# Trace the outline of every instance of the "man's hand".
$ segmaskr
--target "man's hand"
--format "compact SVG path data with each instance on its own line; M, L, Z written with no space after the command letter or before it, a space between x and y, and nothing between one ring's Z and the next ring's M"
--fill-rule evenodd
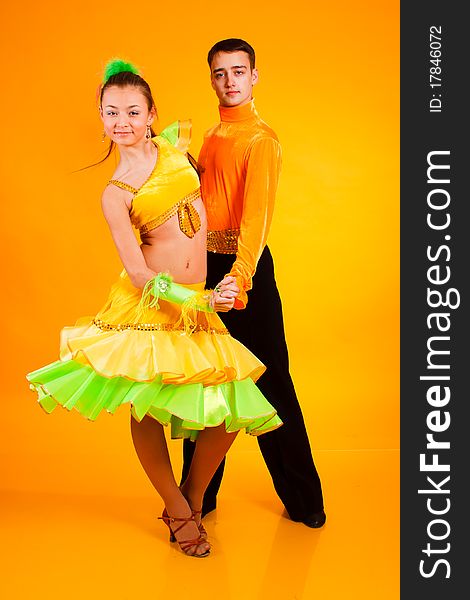
M214 289L211 297L210 304L213 309L218 312L227 312L232 309L236 298L240 291L236 283L235 277L230 276L226 276Z

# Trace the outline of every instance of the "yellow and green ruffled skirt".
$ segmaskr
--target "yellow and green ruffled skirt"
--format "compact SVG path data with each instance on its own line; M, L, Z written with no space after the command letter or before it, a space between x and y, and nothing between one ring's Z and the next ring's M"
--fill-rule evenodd
M27 375L31 388L37 392L40 405L49 413L59 405L69 410L74 409L93 421L104 411L113 413L123 404L130 404L132 415L139 421L148 414L164 425L171 424L171 437L196 439L198 431L225 423L226 431L233 432L245 428L248 434L259 435L279 427L282 423L276 412L254 383L266 368L249 350L231 336L216 313L196 311L190 332L183 321L181 305L159 299L157 307L142 309L141 298L143 292L132 285L124 271L112 288L106 304L94 318L82 318L72 327L66 327L61 331L60 359ZM203 283L183 286L192 290L203 291Z

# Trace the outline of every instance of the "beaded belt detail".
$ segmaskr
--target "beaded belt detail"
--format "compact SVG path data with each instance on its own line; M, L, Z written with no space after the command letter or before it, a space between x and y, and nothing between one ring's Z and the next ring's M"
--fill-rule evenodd
M127 323L113 324L107 323L97 318L96 318L91 322L102 331L124 331L128 330L145 331L164 331L168 332L177 331L184 331L184 324L178 323ZM229 333L226 328L215 328L204 325L197 325L193 332L203 331L207 333L221 335L228 335Z
M236 254L238 247L238 237L240 233L240 229L231 229L227 230L223 230L207 231L207 251L222 254Z

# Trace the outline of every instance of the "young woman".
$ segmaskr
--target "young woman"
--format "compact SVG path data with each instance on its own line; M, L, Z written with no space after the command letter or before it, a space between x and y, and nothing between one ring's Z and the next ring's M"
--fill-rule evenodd
M166 505L162 518L170 530L170 541L176 540L185 554L197 557L207 556L211 548L200 518L203 495L210 480L241 428L256 436L280 426L281 421L254 383L265 368L252 353L231 337L214 311L227 311L232 307L238 291L234 279L227 276L212 292L204 289L206 273L206 219L200 193L198 176L185 153L189 141L183 126L167 128L161 135L154 136L151 127L156 114L155 104L148 84L129 63L115 60L108 64L99 94L99 108L105 133L119 149L119 163L102 196L102 209L124 268L123 272L112 288L106 303L93 319L81 319L72 327L63 328L59 360L27 375L43 409L50 413L58 405L72 409L93 420L104 410L112 413L123 403L131 405L131 431L136 452L146 473ZM197 442L190 472L180 490L174 478L162 425L169 425L174 438L189 438ZM139 230L141 244L137 240L133 227Z

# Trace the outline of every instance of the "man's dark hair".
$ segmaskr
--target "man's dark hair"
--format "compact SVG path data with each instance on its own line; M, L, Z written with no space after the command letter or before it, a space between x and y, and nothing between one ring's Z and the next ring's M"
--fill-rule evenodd
M210 50L207 59L210 68L214 56L216 53L221 52L231 53L241 51L246 52L249 56L251 70L255 68L255 52L252 46L247 42L242 39L236 38L230 38L217 42Z

